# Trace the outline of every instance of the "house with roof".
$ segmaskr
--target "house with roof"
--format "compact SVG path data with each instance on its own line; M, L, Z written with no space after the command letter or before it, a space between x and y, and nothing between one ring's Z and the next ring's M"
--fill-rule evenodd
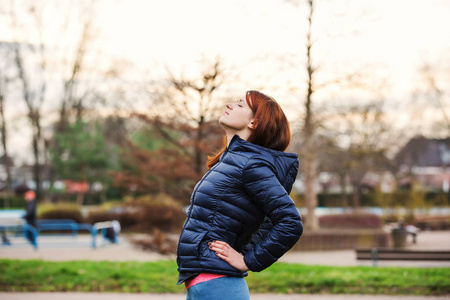
M422 189L449 192L450 190L450 138L442 139L430 139L422 136L418 136L411 139L397 154L394 159L394 164L400 187L409 188L414 184L418 184Z

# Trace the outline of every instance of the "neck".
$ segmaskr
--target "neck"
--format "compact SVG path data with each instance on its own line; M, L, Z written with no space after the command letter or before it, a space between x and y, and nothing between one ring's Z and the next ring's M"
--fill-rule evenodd
M250 132L226 132L227 140L227 147L228 147L234 135L238 135L241 139L246 140L247 140L250 135Z
M230 134L228 133L226 134L227 138L227 147L228 147L230 143L232 138L233 138L234 134Z

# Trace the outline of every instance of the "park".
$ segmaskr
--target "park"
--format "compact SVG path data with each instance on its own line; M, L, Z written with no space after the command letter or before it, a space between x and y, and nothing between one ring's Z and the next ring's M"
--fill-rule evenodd
M449 28L450 5L446 2L417 0L392 2L387 1L269 0L232 1L182 0L154 1L90 0L70 1L0 0L0 299L114 299L123 296L136 300L141 297L172 300L186 299L185 285L177 285L180 245L187 220L213 205L215 218L224 203L222 197L239 185L239 195L252 205L233 203L234 207L258 207L250 213L228 218L225 232L242 229L252 216L258 221L249 242L262 231L266 221L279 221L276 209L259 192L268 190L251 181L272 173L295 214L301 216L301 237L267 268L244 277L252 299L441 299L450 296L450 64L450 46L444 28ZM282 109L288 122L286 148L264 150L260 140L228 135L239 131L222 120L245 104L254 111L246 132L256 132L261 121L255 118L256 108L249 96L259 90ZM242 157L234 160L244 167L234 175L219 166L234 165L225 160L231 141L241 138L261 151L254 159L259 163L268 152L270 164L263 174L244 176L247 166ZM285 170L274 163L286 157L294 158ZM220 176L225 179L221 190L209 186ZM201 188L203 181L213 192L207 196ZM220 222L208 215L208 224ZM202 235L198 247L207 247ZM201 201L194 196L200 185ZM189 236L183 240L193 244ZM269 120L278 118L274 112Z

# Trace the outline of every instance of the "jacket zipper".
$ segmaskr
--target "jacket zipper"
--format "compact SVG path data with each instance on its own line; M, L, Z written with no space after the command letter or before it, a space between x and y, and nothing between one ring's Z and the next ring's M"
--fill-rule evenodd
M233 138L229 145L225 150L220 159L218 163L215 165L205 174L197 185L192 194L191 198L191 202L190 206L188 210L189 212L186 219L181 232L183 232L190 218L192 211L191 207L192 208L195 202L195 196L198 189L202 183L206 178L221 162L224 158L228 151L234 139L235 138ZM179 254L179 250L180 240L182 239L179 239L177 247L177 257Z

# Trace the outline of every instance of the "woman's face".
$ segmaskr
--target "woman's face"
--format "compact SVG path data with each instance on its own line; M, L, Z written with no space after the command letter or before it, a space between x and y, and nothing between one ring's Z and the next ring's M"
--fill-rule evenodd
M225 129L227 128L232 130L237 133L243 130L247 130L252 128L253 120L254 117L251 109L248 105L245 96L234 103L229 103L226 105L226 109L222 116L220 117L219 122Z

